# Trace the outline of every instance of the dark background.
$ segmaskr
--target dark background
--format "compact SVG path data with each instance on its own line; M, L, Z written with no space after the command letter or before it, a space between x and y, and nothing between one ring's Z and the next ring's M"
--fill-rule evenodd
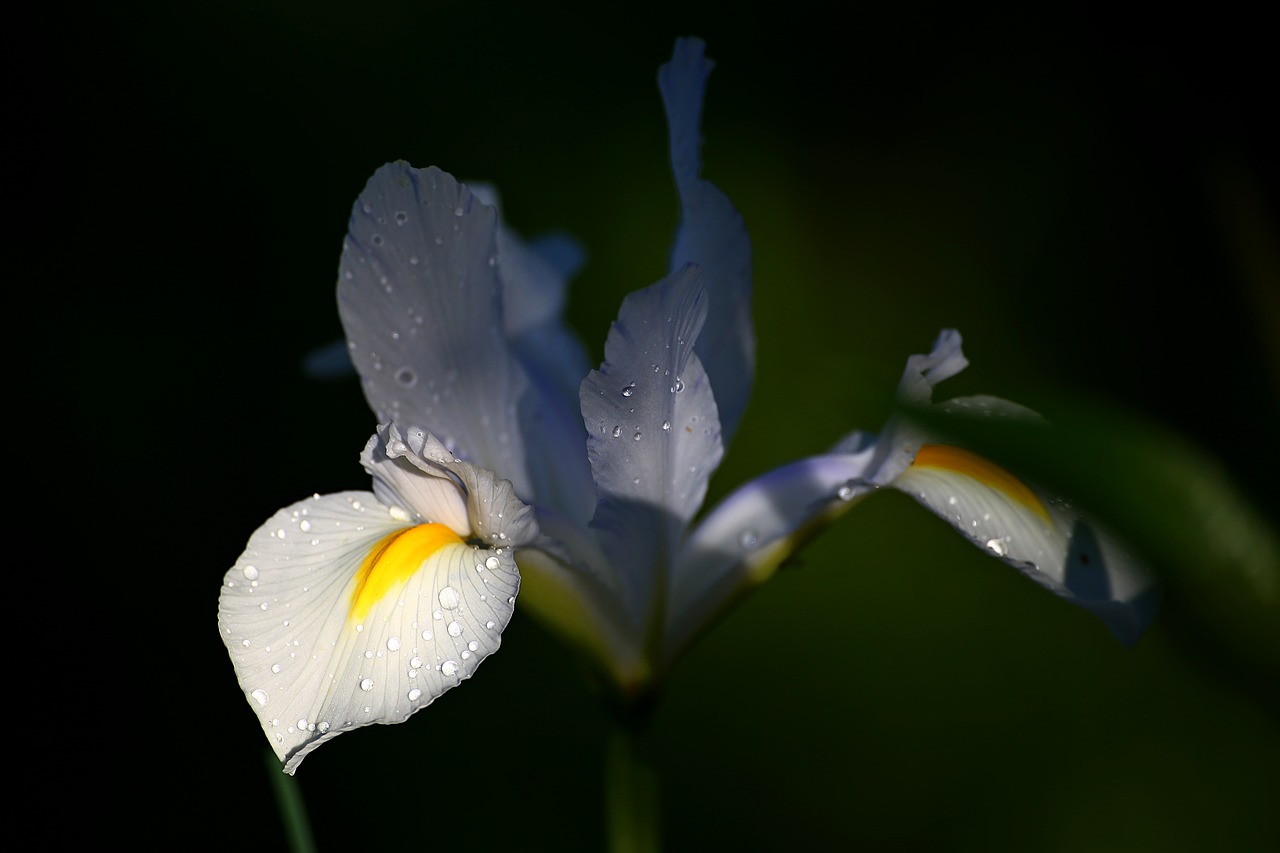
M589 260L571 288L571 320L597 355L622 296L661 277L677 212L655 75L677 35L702 35L714 60L704 123L704 172L736 202L754 238L759 373L749 414L712 487L713 497L775 465L823 450L851 428L879 429L907 355L926 350L941 327L959 327L972 365L946 392L994 394L1034 406L1074 394L1167 424L1213 456L1268 519L1277 517L1278 291L1274 66L1260 23L1218 5L1181 20L1078 7L1020 16L791 3L757 11L722 2L618 7L389 2L356 5L274 2L94 5L31 35L47 61L18 64L10 86L24 156L10 158L16 185L34 187L11 203L36 227L17 255L35 262L11 301L21 329L43 340L33 397L36 413L72 411L72 434L43 444L91 485L52 487L81 514L85 558L71 566L74 590L117 641L93 657L112 730L54 751L91 796L125 795L101 831L163 849L279 849L285 844L255 722L214 628L219 584L253 530L276 509L311 493L368 486L357 458L374 425L354 380L319 383L301 375L302 357L342 336L334 300L337 259L351 204L376 167L398 157L499 186L508 221L526 236L561 228L583 241ZM902 495L867 500L701 642L676 670L656 720L668 848L1044 851L1270 849L1280 832L1280 730L1257 691L1216 677L1161 618L1133 650L1120 649L1090 615L1062 605L978 551ZM298 777L321 849L598 849L605 726L573 658L518 611L501 649L475 678L405 724L349 733L308 758ZM78 757L106 737L109 758Z

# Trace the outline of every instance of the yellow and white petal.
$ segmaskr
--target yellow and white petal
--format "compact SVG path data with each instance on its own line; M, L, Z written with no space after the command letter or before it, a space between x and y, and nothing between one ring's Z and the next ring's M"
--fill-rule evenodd
M475 672L480 662L499 647L500 636L512 617L519 579L511 550L470 546L446 525L406 523L403 509L382 504L372 493L350 492L308 499L281 510L253 534L246 550L226 576L219 600L219 632L229 651L240 686L286 772L292 774L310 751L337 734L372 723L399 723Z
M1061 502L1049 500L1002 468L962 448L941 444L925 444L918 450L911 465L889 484L907 493L953 525L976 545L1012 566L1047 589L1099 616L1119 642L1133 644L1154 615L1157 594L1153 579L1117 545L1081 519Z

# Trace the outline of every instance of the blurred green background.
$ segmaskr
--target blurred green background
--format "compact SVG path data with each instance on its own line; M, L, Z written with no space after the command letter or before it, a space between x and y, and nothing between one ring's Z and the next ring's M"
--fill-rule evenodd
M1074 398L1123 409L1173 429L1211 457L1265 520L1278 518L1277 153L1266 126L1275 76L1256 22L1205 9L1195 20L1121 20L1114 11L1062 8L1018 15L799 3L751 10L731 3L521 4L435 2L98 4L76 22L78 72L64 87L76 204L88 206L85 356L92 371L75 402L96 417L115 489L147 500L121 505L111 542L142 525L144 548L126 558L149 574L142 601L99 599L132 627L117 665L155 674L144 696L125 688L114 703L131 726L119 746L146 767L144 789L115 815L131 846L274 851L285 844L256 725L214 627L219 583L254 529L276 509L311 493L368 487L357 458L374 425L354 380L318 384L300 373L303 355L341 336L334 295L337 260L351 204L376 167L397 157L498 186L509 223L527 236L563 229L583 241L589 259L571 289L571 320L597 355L623 295L662 276L677 212L655 75L678 35L701 35L714 61L704 121L704 173L735 201L754 239L759 370L753 400L710 497L785 462L825 450L848 430L881 428L907 355L927 350L940 328L960 328L972 366L940 391L994 394L1049 411ZM1095 618L1054 600L898 493L868 499L698 644L675 672L656 721L669 850L1264 851L1280 839L1280 727L1268 677L1206 652L1168 611L1133 650L1118 647ZM518 611L501 649L475 678L405 724L348 733L307 759L298 777L321 849L592 850L600 848L604 722L572 657ZM1132 487L1131 471L1103 472Z

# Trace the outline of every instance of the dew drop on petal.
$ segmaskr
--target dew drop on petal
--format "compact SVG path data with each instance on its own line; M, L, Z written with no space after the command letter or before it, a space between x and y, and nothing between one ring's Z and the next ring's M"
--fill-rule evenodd
M243 573L245 578L252 581L258 579L259 575L259 571L254 565L246 565L243 569Z
M635 383L633 382L623 388L621 392L623 397L630 397L634 394L635 388Z
M260 689L256 689L249 695L261 706L265 706L267 703L267 695L265 691Z
M621 429L620 425L615 425L612 430L612 437L619 437L621 433Z
M457 608L460 602L460 598L458 592L450 586L446 586L440 590L438 596L440 604L443 608L451 610Z
M448 634L453 637L459 637L463 632L463 627L458 621L453 621L448 624L447 629Z
M759 538L755 531L749 529L743 531L740 535L739 540L741 547L746 550L754 550L759 544Z
M848 501L854 496L854 488L850 485L847 484L840 487L837 491L837 497L843 501Z
M388 637L386 644L387 649L391 651L398 651L401 646L400 640L396 637Z
M671 424L669 420L664 420L662 424L662 430L667 431L671 430Z
M485 561L485 565L491 570L497 570L501 564L499 558L492 556Z
M441 665L441 672L446 676L453 676L457 673L459 666L454 660L446 660Z
M362 691L370 691L372 688L374 683L371 678L364 678L359 682L359 686Z
M416 701L420 698L422 694L421 690L417 688L413 688L408 692L407 697L410 701Z
M994 538L986 541L986 547L998 556L1005 556L1007 549L1004 540L1000 538Z

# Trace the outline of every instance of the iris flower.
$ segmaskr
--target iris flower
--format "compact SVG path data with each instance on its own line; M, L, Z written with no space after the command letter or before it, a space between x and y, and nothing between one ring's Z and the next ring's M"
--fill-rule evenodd
M1062 597L1097 614L1120 640L1132 643L1152 615L1153 586L1137 565L1065 506L970 451L948 444L902 415L875 436L853 432L824 454L794 462L746 484L703 514L706 488L747 408L754 372L750 242L741 218L724 194L700 175L701 105L711 64L699 39L681 39L658 75L681 214L667 277L626 297L606 339L603 363L590 370L584 348L562 319L568 263L541 244L526 243L502 221L495 192L469 187L440 170L393 162L375 172L354 206L340 262L337 296L349 352L379 426L360 456L373 490L312 497L283 509L253 534L220 590L219 626L239 683L287 773L326 739L362 725L400 722L470 675L497 646L517 604L581 651L624 698L641 698L653 689L694 639L812 535L883 486L900 489L952 524L977 545ZM958 332L942 331L929 353L909 357L898 394L907 405L931 405L933 386L966 367ZM937 405L1003 417L1034 418L1027 410L993 397L969 397Z

